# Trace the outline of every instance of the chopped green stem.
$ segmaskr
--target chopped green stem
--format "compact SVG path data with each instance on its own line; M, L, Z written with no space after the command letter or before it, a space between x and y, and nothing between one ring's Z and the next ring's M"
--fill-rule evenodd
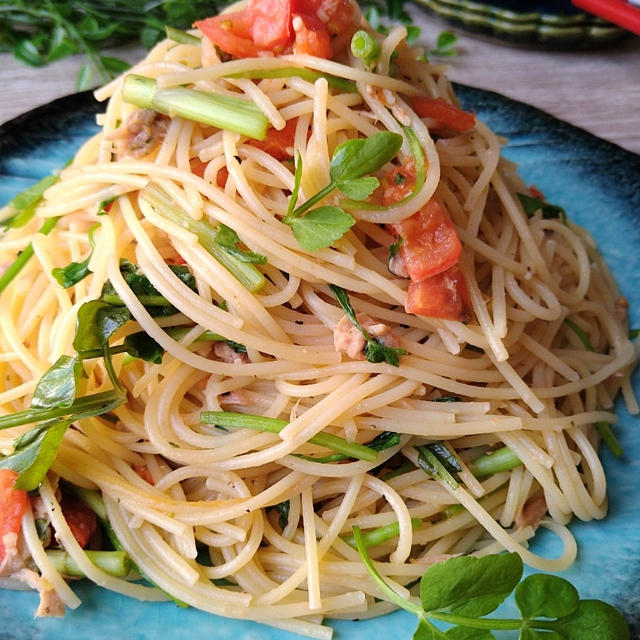
M581 327L570 319L566 318L564 322L578 337L587 351L593 352L594 350L587 335Z
M201 40L197 37L183 30L172 27L168 25L164 27L167 37L172 40L180 44L183 44L200 46Z
M251 292L256 292L265 284L264 276L253 264L243 262L227 252L217 241L218 230L213 227L203 220L195 220L185 212L173 205L167 195L160 189L156 187L148 186L142 192L142 196L159 214L180 226L187 229L196 235L201 245L245 287Z
M624 456L624 451L618 440L614 434L610 424L603 421L598 421L594 424L596 429L613 454L618 458Z
M415 466L412 462L408 461L399 466L398 468L392 470L380 476L380 479L386 482L391 479L404 474L408 472L416 470Z
M509 447L503 447L489 454L483 454L471 462L469 468L476 477L483 477L510 470L521 465L522 461L518 457Z
M158 295L139 295L138 300L146 307L165 307L172 306L170 302L165 297ZM106 293L102 297L103 301L115 306L126 306L118 294Z
M97 567L112 576L123 578L128 575L132 567L132 563L127 553L119 550L113 551L92 551L90 550L85 552L89 560ZM48 559L59 573L66 576L79 578L85 575L69 554L62 550L47 550L46 553Z
M271 78L280 78L299 77L309 82L314 82L320 78L325 78L330 87L346 93L357 93L357 88L355 83L347 79L300 67L283 67L275 69L254 69L242 72L229 74L223 77L256 79Z
M72 485L73 492L92 510L101 521L107 522L108 518L105 505L102 496L99 492L83 488L76 485Z
M96 409L103 405L107 406L120 399L122 394L116 390L112 390L94 394L76 399L69 407L58 407L38 409L28 409L0 417L0 430L31 423L44 421L68 415L83 413L89 410Z
M374 37L366 31L362 30L358 30L353 36L351 42L351 51L355 58L362 59L365 64L369 66L373 63L376 62L380 55L380 45Z
M205 411L200 414L202 422L226 428L242 428L273 433L280 433L289 423L284 420L255 415L230 412ZM344 454L349 457L367 461L376 461L377 452L364 445L349 442L343 438L327 433L321 432L312 437L309 442Z
M360 533L364 547L367 548L381 544L389 540L399 536L399 522L395 522L382 526L372 530ZM350 547L356 548L355 537L352 535L342 538ZM422 520L418 518L411 518L412 529L416 531L422 524Z
M269 120L253 103L231 96L224 96L186 88L157 89L156 80L133 74L128 74L124 82L122 95L124 101L142 108L154 110L172 117L176 116L216 127L220 129L233 131L252 138L261 140L265 138Z
M31 243L18 255L16 259L0 277L0 292L2 292L13 280L26 265L34 254L33 246ZM46 219L40 228L39 232L47 236L57 223L59 217L52 217Z

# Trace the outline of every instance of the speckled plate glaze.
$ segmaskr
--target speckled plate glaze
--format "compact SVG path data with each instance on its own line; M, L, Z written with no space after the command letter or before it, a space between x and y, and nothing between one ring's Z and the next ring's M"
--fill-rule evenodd
M493 93L462 86L456 88L465 108L475 108L479 117L510 141L504 155L518 163L522 177L545 192L549 201L565 207L572 219L592 232L631 304L632 326L640 326L640 201L640 157L558 120L534 108ZM64 619L33 619L38 597L34 593L0 591L0 640L92 640L103 638L130 640L189 640L195 638L214 638L218 640L294 640L297 636L251 622L223 619L191 609L184 610L171 603L142 603L101 590L84 581L73 585L84 603L77 611L69 611ZM632 638L640 638L640 422L619 406L620 423L615 429L625 450L625 459L615 460L606 449L601 453L609 479L610 513L603 522L574 522L571 527L579 543L579 556L573 567L563 574L575 584L583 597L603 598L621 608L632 626ZM93 114L101 109L88 94L78 94L51 103L0 127L0 204L35 180L63 165L96 129ZM413 617L400 611L372 621L335 622L336 640L367 640L372 637L410 639L415 625ZM558 553L559 545L552 535L541 532L534 541L534 550L550 557ZM512 605L505 606L504 615L513 615ZM635 388L640 394L640 378L635 375ZM504 640L515 637L496 634Z
M590 48L607 45L618 40L626 34L624 30L602 19L574 7L569 0L492 0L486 3L473 0L414 0L415 3L453 25L471 33L504 43L518 46L557 49Z

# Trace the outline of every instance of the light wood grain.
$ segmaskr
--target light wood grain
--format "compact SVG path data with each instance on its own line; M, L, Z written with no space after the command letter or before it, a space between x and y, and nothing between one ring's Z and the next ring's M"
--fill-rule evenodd
M592 51L552 51L521 49L486 41L456 32L460 37L457 57L451 59L450 78L462 83L494 91L537 107L551 114L632 151L640 154L640 38L632 37L608 48ZM63 60L41 69L34 69L21 65L9 54L0 54L0 123L55 98L75 92L76 75L83 59L79 56ZM413 12L415 20L423 29L421 42L430 48L445 25L416 8ZM142 47L130 46L109 53L133 61L145 55Z

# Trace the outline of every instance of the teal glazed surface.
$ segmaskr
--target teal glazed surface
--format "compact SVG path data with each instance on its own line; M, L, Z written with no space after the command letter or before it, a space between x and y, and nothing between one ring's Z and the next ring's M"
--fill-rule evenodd
M637 285L640 269L640 157L555 119L541 111L493 93L462 86L455 87L465 108L474 108L480 118L510 141L504 155L518 163L521 176L544 192L550 202L563 206L572 219L591 231L631 305L631 326L640 327L640 290ZM295 640L297 636L251 622L222 619L193 609L182 610L173 603L141 603L100 589L86 582L73 584L83 603L77 611L68 611L64 619L33 619L38 596L30 592L0 591L0 640L90 640L109 638L128 640L186 640L205 638L220 640ZM640 441L639 418L629 416L621 405L616 432L625 450L625 458L616 461L606 448L601 453L609 479L609 515L603 522L575 522L570 526L579 543L579 556L573 567L562 575L574 582L582 597L605 599L622 609L632 628L631 638L640 638ZM4 203L29 184L65 164L85 139L96 131L93 113L100 110L89 94L79 94L55 102L0 127L0 203ZM409 640L415 627L414 617L400 611L372 621L335 622L336 640L369 640L372 636ZM537 536L532 549L550 557L560 552L557 539L543 531ZM516 614L511 604L501 611L507 616ZM640 379L636 373L633 386L640 394ZM505 640L516 636L495 634Z

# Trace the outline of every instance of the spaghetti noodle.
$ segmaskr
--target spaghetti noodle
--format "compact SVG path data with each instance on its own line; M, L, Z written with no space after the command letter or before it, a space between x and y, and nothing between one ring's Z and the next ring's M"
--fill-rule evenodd
M552 218L500 153L501 141L479 120L461 132L435 115L420 115L416 95L461 111L441 66L425 62L405 43L406 29L398 26L382 39L375 65L353 55L345 38L334 38L332 60L301 53L238 58L225 55L206 38L192 42L162 41L131 72L155 81L157 90L184 87L254 103L275 132L290 128L291 141L276 153L246 136L181 117L157 116L131 127L139 108L123 100L123 77L95 92L106 104L101 133L87 142L45 195L31 223L7 231L0 246L3 264L31 243L35 255L0 295L2 414L28 410L39 379L60 356L73 354L78 311L88 300L106 300L104 285L130 316L113 335L112 344L141 331L164 351L161 363L114 353L112 365L128 399L105 414L79 418L65 433L39 494L58 542L87 577L101 586L141 599L173 598L218 615L256 620L317 638L331 637L323 617L363 618L387 611L349 539L352 527L387 532L368 548L381 573L400 593L433 562L455 554L516 550L531 567L559 571L572 563L577 546L566 526L571 518L603 518L606 512L606 481L598 456L599 430L617 421L611 405L621 391L631 412L639 412L628 378L638 353L628 338L624 301L588 233L557 214ZM412 280L390 272L386 260L403 222L433 202L446 212L463 247L456 266L467 289L468 317L437 317L404 311ZM338 191L324 197L323 206L343 206L356 223L329 246L307 251L284 222L293 194L303 203L330 183L333 153L342 144L386 131L402 136L399 152L372 175L382 185L367 199L346 204ZM60 510L61 491L70 486L102 495L109 526L150 586L111 576L91 562ZM252 265L260 280L252 291L210 252L196 223L234 231L233 250L265 257ZM80 602L46 556L29 506L21 524L26 557L66 606L77 607ZM84 396L108 391L113 386L102 359L84 359L79 388ZM538 524L554 530L565 547L558 559L541 558L526 548ZM157 315L127 274L143 275L171 313ZM51 272L88 258L86 277L63 289ZM323 435L368 449L372 459L334 452ZM7 456L28 425L0 430L0 448ZM425 475L423 454L451 464L447 476ZM399 363L365 357L371 342L395 350ZM345 293L364 335L336 299L336 291ZM42 221L60 217L50 235L36 233ZM479 469L506 455L504 468ZM528 214L518 193L538 203ZM179 268L193 276L192 284L175 276ZM141 149L130 141L142 131Z

